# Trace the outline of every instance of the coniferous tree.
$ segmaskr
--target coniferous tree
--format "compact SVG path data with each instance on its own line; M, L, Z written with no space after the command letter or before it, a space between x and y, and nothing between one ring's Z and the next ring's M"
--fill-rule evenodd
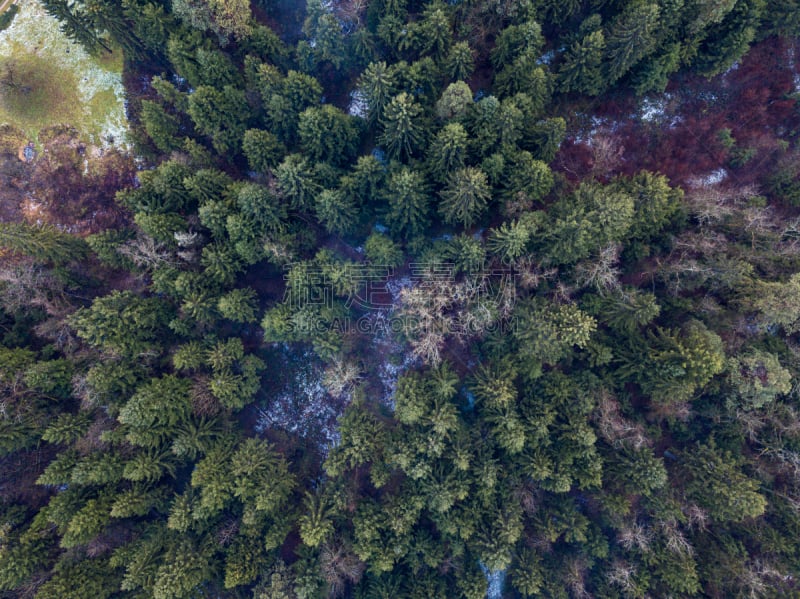
M463 167L467 158L468 146L468 134L461 123L456 122L445 125L434 138L428 150L428 160L435 179L443 182L453 172Z
M405 238L409 238L421 233L427 225L428 221L429 200L427 187L423 176L407 167L403 167L390 176L385 194L388 207L386 217L390 228L397 235Z
M610 30L606 38L607 78L612 82L621 78L637 63L654 50L660 9L658 5L644 2L633 4L619 15L610 25Z
M389 154L394 157L408 158L424 145L424 129L419 125L422 114L421 108L414 100L410 94L403 92L396 96L386 105L381 121L384 131L379 140L385 146Z
M441 193L442 199L439 209L445 221L452 224L459 223L466 228L475 222L485 209L491 197L490 189L486 175L480 169L469 167L457 171L451 174L447 185Z
M87 248L83 240L48 226L37 226L20 223L7 222L0 224L0 246L17 253L29 256L35 260L46 263L60 265L79 260L86 255Z
M605 87L606 83L602 69L605 46L605 38L603 32L599 30L589 34L580 41L576 41L568 50L559 69L559 87L566 92L576 92L591 95L599 95Z

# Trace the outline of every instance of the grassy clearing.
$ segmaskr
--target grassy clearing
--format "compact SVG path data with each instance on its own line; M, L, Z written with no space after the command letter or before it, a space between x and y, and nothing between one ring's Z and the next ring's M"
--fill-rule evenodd
M123 103L124 91L121 81L122 52L106 53L96 57L90 56L79 46L69 41L59 29L57 22L46 14L36 0L22 0L19 13L7 30L0 32L0 80L5 80L0 86L0 124L7 123L22 129L28 137L36 143L39 131L49 126L66 124L77 128L89 142L103 146L124 144L126 128ZM9 86L8 68L13 70L13 80Z
M5 121L15 124L32 137L41 129L51 124L80 122L83 117L74 74L70 71L56 66L39 56L17 51L13 56L0 59L0 121Z

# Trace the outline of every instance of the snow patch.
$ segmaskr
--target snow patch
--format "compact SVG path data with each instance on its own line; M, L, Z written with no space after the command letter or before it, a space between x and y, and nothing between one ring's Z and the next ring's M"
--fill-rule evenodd
M538 64L550 65L554 59L556 54L555 50L551 50L541 55L537 60Z
M350 94L350 103L348 107L348 114L355 117L366 119L368 115L368 103L364 94L361 90L355 89Z
M480 566L488 583L486 599L502 599L503 595L503 589L506 577L506 573L504 570L498 571L491 571L481 562Z
M323 384L324 372L317 357L311 349L307 349L291 357L289 344L281 344L288 358L296 367L292 369L292 376L280 393L270 398L260 410L255 430L261 434L268 429L275 428L306 438L316 438L319 443L319 448L324 456L330 447L338 443L340 437L336 425L338 419L345 407L345 402L331 397Z
M689 181L690 185L694 187L711 187L719 184L727 178L729 172L724 168L719 168L703 176L695 177Z

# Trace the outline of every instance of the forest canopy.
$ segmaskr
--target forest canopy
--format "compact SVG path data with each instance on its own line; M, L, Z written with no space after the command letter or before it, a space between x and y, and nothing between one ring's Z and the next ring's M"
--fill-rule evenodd
M794 0L307 0L125 0L41 0L69 38L100 56L114 47L124 52L130 152L93 152L67 125L43 132L35 160L19 161L20 131L0 126L0 578L0 597L51 599L253 597L258 599L551 597L798 597L800 514L800 103L800 5Z

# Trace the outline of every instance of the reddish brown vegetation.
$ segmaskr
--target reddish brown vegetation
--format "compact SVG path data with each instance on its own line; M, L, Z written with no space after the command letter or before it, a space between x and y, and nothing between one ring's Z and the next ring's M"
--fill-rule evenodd
M115 150L98 150L81 143L73 130L55 131L44 144L43 151L33 164L29 180L28 197L39 209L36 214L42 220L76 233L90 233L126 224L128 216L114 200L117 190L133 185L135 177L135 167L131 158Z
M629 96L612 100L591 109L603 124L591 133L596 139L598 132L606 145L613 138L616 148L622 148L621 159L609 169L597 169L597 146L586 139L588 126L572 122L572 135L565 142L553 166L574 182L590 174L610 176L618 174L631 174L642 169L660 172L668 176L674 184L685 185L693 178L724 168L737 186L759 183L773 170L782 151L780 141L800 129L800 113L792 96L798 71L797 50L788 40L771 38L755 46L737 67L710 80L697 76L684 76L673 81L664 97L663 109L648 121L636 116L636 100ZM720 138L720 131L728 129L736 143L733 150L727 149ZM748 151L753 155L743 164L731 163L735 153Z
M76 131L67 127L58 127L41 132L40 138L43 148L33 159L26 162L20 160L18 151L24 141L15 140L14 136L4 136L0 145L0 221L26 220L32 223L47 223L77 234L87 234L110 228L123 226L129 222L129 215L114 201L117 190L134 185L136 170L132 158L115 149L103 150L89 146L81 142Z

